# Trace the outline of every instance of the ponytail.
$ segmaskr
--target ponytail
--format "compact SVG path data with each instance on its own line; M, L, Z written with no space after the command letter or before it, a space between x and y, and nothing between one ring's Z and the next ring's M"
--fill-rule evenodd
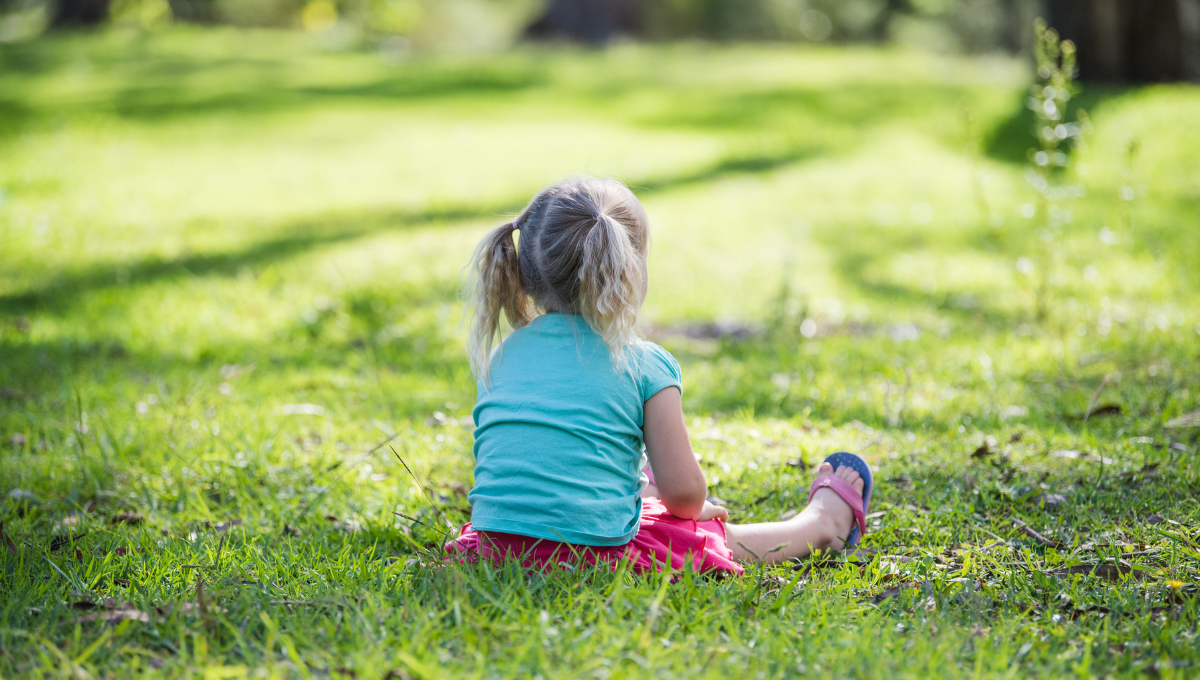
M548 311L579 315L602 338L609 350L614 370L621 372L627 368L627 348L637 342L635 326L644 291L648 223L643 209L628 188L613 180L581 178L556 184L540 192L514 221L492 231L476 249L469 268L471 283L469 293L472 320L468 344L472 371L485 387L490 385L491 354L499 339L502 312L514 329L527 325L535 314ZM521 233L519 253L513 235L518 229Z
M582 261L579 270L579 307L581 314L590 326L601 334L610 352L614 367L619 371L625 368L625 349L636 340L635 328L645 268L644 255L631 239L629 230L610 215L602 213L597 216L595 222L582 241Z
M470 267L472 274L470 297L473 318L468 344L472 369L485 383L489 382L491 354L500 331L500 317L502 311L514 329L528 324L530 314L529 298L521 282L519 259L513 235L516 230L515 223L510 222L493 230L476 249Z

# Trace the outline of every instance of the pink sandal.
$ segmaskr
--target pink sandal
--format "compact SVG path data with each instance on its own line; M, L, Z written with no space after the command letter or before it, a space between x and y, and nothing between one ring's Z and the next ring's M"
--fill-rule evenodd
M810 501L818 489L828 488L838 494L852 509L855 519L855 523L845 541L845 547L857 546L866 531L865 516L869 507L869 501L873 485L870 467L860 456L846 452L838 452L826 458L825 462L830 463L835 472L841 467L847 466L859 473L864 482L863 491L861 495L848 483L832 474L815 480L810 488Z

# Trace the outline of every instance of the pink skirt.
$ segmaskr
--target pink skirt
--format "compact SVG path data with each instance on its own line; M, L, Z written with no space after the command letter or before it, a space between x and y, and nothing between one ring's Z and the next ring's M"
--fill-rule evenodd
M497 563L509 557L521 559L525 567L544 569L564 563L573 566L582 560L588 564L607 564L614 568L623 559L628 558L630 569L636 573L664 571L667 565L675 572L690 563L696 572L723 572L742 574L745 569L733 560L731 551L727 548L724 524L717 520L698 521L680 519L671 515L658 499L643 499L643 510L638 532L634 539L625 545L608 547L594 546L577 546L519 535L495 532L475 532L469 523L463 527L460 536L445 545L448 561L473 562L482 557Z

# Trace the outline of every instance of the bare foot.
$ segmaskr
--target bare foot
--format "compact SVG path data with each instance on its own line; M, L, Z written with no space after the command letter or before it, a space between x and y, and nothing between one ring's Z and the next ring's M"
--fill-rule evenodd
M777 562L782 560L807 557L814 549L842 549L854 523L854 515L850 505L829 488L819 488L809 503L797 516L785 521L750 524L726 524L726 541L735 559L748 562ZM861 495L864 485L863 479L852 468L844 466L835 472L830 464L824 462L817 471L818 479L835 474Z
M809 524L818 528L820 536L825 540L814 543L813 547L822 548L831 547L839 549L844 546L845 541L854 524L854 514L850 506L832 489L826 487L817 490L807 507L795 517L788 521ZM857 471L845 465L835 472L829 463L822 463L817 472L817 479L831 475L835 475L851 485L853 489L861 495L865 484Z

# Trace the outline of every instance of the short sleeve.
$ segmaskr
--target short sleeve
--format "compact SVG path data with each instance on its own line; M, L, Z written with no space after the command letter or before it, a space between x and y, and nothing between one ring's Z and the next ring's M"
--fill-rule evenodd
M640 354L637 363L637 378L642 401L644 402L665 388L673 386L682 391L681 369L678 363L672 355L664 349L656 344L648 342L639 344Z

